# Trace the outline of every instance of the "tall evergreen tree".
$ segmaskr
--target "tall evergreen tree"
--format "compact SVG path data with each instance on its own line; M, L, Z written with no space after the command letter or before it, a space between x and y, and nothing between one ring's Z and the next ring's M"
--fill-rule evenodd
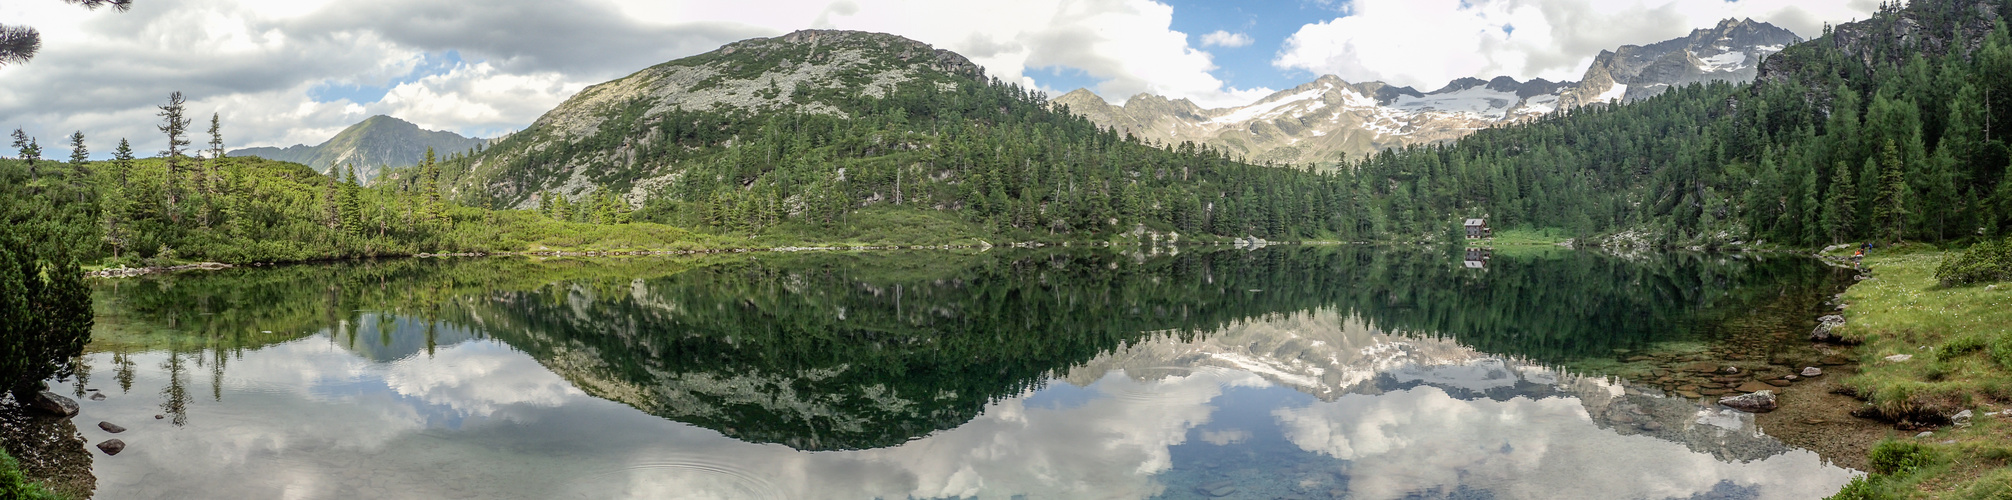
M178 180L181 175L180 164L183 154L182 147L190 145L190 141L186 136L187 128L192 122L184 117L185 101L180 91L171 92L169 103L158 107L161 111L156 115L163 118L164 123L156 128L167 136L167 149L159 153L165 158L167 179L164 191L172 214L172 210L179 200Z
M85 143L85 139L84 134L80 131L75 131L70 137L71 152L70 159L70 163L74 166L81 168L88 160L89 153Z
M1857 189L1854 182L1852 173L1845 162L1838 161L1833 171L1833 179L1824 208L1823 217L1823 226L1829 237L1829 242L1836 243L1847 241L1854 233L1855 228L1857 203L1855 197Z

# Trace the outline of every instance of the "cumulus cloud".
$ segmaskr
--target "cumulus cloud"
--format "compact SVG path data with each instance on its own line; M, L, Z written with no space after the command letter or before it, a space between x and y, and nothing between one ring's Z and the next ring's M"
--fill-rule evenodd
M1710 2L1665 0L1353 0L1338 18L1305 25L1287 40L1272 63L1278 68L1336 75L1353 82L1376 81L1430 89L1462 77L1488 78L1505 75L1523 79L1578 80L1598 52L1629 44L1645 44L1683 36L1693 29L1712 26L1724 18L1746 18L1773 23L1809 38L1819 35L1823 23L1867 17L1878 4L1871 0L1746 0L1735 2Z
M1220 30L1203 35L1201 39L1203 46L1212 46L1236 48L1248 46L1254 43L1254 40L1248 35L1241 33L1231 33L1223 30Z

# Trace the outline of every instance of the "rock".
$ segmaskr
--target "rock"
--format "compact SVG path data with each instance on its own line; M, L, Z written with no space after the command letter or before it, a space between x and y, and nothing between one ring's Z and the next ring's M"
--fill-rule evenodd
M1700 373L1706 373L1718 370L1719 366L1715 363L1707 361L1703 361L1684 366L1681 369L1685 371Z
M104 401L107 397L102 393L94 393L89 396L89 400L98 401Z
M1767 384L1776 387L1784 387L1788 386L1792 384L1790 380L1777 379L1769 380L1764 382Z
M1782 376L1782 380L1790 381L1792 382L1801 378L1797 375L1793 374Z
M1683 390L1681 389L1675 392L1680 396L1687 399L1698 399L1703 397L1703 395L1693 390Z
M126 431L126 428L106 421L101 421L98 425L101 429L107 432L116 434Z
M1823 369L1812 366L1811 367L1807 367L1801 371L1800 376L1805 377L1817 377L1823 375Z
M1839 315L1828 315L1818 318L1818 324L1812 332L1809 340L1822 342L1837 340L1837 337L1832 333L1835 328L1841 326L1845 323L1845 318Z
M1905 354L1897 354L1882 358L1887 361L1892 362L1905 362L1911 359L1913 355Z
M95 445L103 452L110 456L119 454L126 446L122 440L118 439L110 439Z
M165 415L158 414L153 417L158 420L166 418L163 416Z
M29 406L46 413L66 417L75 416L79 411L79 407L76 401L49 391L40 391L29 402Z
M1934 433L1931 431L1923 431L1916 435L1917 438L1924 438L1931 437Z
M1640 429L1647 431L1658 431L1663 429L1663 425L1655 421L1649 421L1641 424Z
M1744 393L1753 393L1771 390L1774 386L1764 383L1750 381L1735 388L1736 391Z
M1737 410L1753 413L1764 413L1773 411L1778 408L1775 394L1770 390L1762 390L1753 393L1736 396L1721 398L1719 404Z
M1970 410L1964 410L1949 418L1951 419L1952 424L1960 426L1968 425L1974 416L1973 412Z
M1734 366L1727 366L1720 370L1722 373L1729 374L1736 374L1740 372L1738 368Z
M1733 392L1729 390L1720 388L1708 388L1697 391L1701 394L1707 396L1721 396Z

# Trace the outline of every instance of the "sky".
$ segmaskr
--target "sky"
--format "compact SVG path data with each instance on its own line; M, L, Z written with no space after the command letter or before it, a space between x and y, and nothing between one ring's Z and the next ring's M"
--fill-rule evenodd
M219 115L229 147L315 145L354 123L378 113L469 136L492 137L521 128L581 89L672 59L709 52L728 42L813 28L865 30L897 34L964 54L999 78L1057 95L1084 87L1117 104L1143 92L1191 100L1206 107L1234 107L1331 73L1351 82L1381 81L1430 91L1460 77L1577 80L1600 50L1675 38L1727 18L1752 18L1814 38L1824 26L1869 17L1878 0L749 0L487 0L137 0L130 12L92 11L56 0L20 0L0 3L0 24L33 26L43 34L43 50L31 63L0 67L0 128L21 128L50 150L73 130L85 133L95 158L106 158L119 137L128 138L143 156L164 148L155 114L173 90L185 93L191 116Z

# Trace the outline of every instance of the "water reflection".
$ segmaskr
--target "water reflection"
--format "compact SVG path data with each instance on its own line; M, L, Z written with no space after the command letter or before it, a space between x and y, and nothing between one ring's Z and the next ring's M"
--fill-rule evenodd
M1673 260L1631 263L1581 254L1522 259L1496 255L1486 276L1466 272L1460 260L1354 249L1273 248L1254 252L1188 252L1172 257L1046 253L945 256L823 255L540 263L499 259L270 270L121 284L101 294L112 313L88 362L99 373L119 373L115 397L86 404L86 417L127 424L127 452L96 463L100 497L721 498L992 498L1307 497L1685 498L1694 495L1802 499L1835 490L1850 472L1765 437L1747 420L1561 365L1611 348L1709 337L1711 317L1758 297L1822 281L1822 270L1798 264ZM1648 307L1630 314L1579 308ZM1583 311L1590 326L1561 326Z

